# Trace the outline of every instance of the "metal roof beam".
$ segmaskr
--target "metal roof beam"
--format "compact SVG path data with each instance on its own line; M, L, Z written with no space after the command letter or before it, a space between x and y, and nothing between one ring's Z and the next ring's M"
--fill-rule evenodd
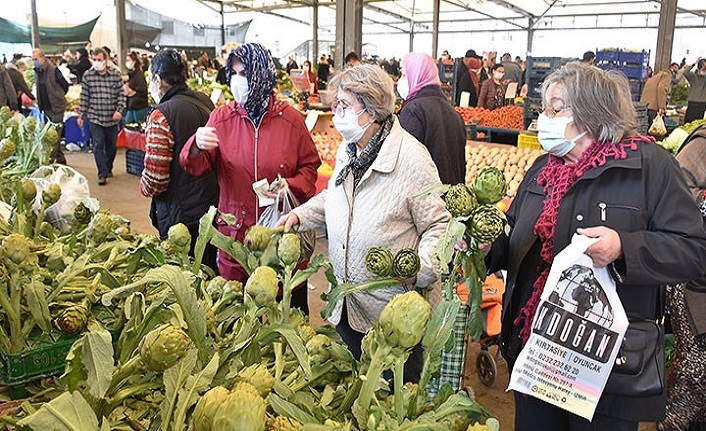
M496 17L492 15L485 13L470 7L466 5L459 1L453 0L442 0L446 3L459 7L468 11L474 12L492 19L505 22L509 24L517 27L524 30L527 30L527 28L508 20L508 19ZM558 0L554 0L555 2Z
M488 0L493 3L494 3L521 15L526 18L530 18L534 19L536 17L528 11L524 9L505 0Z
M378 6L367 4L364 3L364 7L377 12L391 16L409 23L413 22L412 21L412 19L396 13L394 12L389 11Z

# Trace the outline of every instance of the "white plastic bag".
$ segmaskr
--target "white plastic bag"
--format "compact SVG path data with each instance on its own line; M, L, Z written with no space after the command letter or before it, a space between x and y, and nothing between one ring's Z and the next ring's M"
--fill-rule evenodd
M34 204L34 209L38 211L42 204L41 197L44 190L48 188L51 183L58 183L61 187L61 196L58 202L52 205L46 210L45 217L55 228L62 230L69 227L74 219L73 213L76 206L85 198L90 197L89 184L85 177L77 171L70 167L63 165L53 165L51 166L42 166L32 173L30 177L35 183L37 191L37 198Z
M648 131L649 135L662 136L667 134L666 127L662 116L658 114L654 119Z
M291 210L300 204L288 187L285 192L278 194L274 204L267 206L259 217L257 224L269 227L275 227L280 218L284 215L288 214ZM302 248L302 259L307 259L312 256L315 245L316 237L316 233L313 230L304 232L298 232L301 240Z

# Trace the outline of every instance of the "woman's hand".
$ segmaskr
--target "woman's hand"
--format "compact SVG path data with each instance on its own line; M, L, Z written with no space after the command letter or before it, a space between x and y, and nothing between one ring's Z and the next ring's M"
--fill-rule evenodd
M290 232L293 226L299 225L299 217L295 214L290 212L279 219L276 226L284 226L286 232Z
M605 267L614 261L620 258L623 254L620 237L616 231L603 226L583 228L577 229L577 233L592 238L601 238L590 246L589 246L585 252L592 260L594 265L599 268Z
M214 127L199 127L196 132L195 143L197 148L202 151L207 151L218 148L219 144L219 139L217 135Z
M266 196L274 199L278 197L283 197L286 193L288 189L288 185L286 180L284 178L280 178L274 182L270 187L270 190L266 190L261 192Z

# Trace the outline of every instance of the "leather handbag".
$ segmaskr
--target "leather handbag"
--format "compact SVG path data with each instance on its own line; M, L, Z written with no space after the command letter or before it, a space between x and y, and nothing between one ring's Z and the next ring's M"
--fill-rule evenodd
M630 397L638 397L653 396L662 394L666 387L665 378L666 371L664 345L664 332L661 324L654 320L642 319L631 319L610 376L603 392L614 395Z

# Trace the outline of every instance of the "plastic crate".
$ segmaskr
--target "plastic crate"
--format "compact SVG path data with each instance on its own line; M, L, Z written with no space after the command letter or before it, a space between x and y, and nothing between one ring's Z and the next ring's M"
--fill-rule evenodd
M649 61L649 56L650 56L648 51L636 52L620 51L619 61L626 64L646 65Z
M597 51L595 57L595 61L600 62L616 62L620 61L620 50L604 50L602 51Z
M647 77L647 72L648 72L646 67L639 65L641 66L622 66L619 68L625 75L628 78L643 80Z
M528 134L521 133L518 135L517 148L525 148L538 150L542 148L537 136Z
M8 387L12 398L19 398L24 396L26 383L62 373L65 367L65 359L72 345L78 337L74 336L60 335L56 336L46 335L36 341L37 347L22 353L12 354L0 353L0 383Z
M140 176L144 168L144 158L145 154L143 151L131 149L127 148L126 151L126 169L127 173L138 176Z
M527 64L527 72L528 76L532 76L532 74L537 73L544 75L558 68L562 65L562 57L528 57Z

